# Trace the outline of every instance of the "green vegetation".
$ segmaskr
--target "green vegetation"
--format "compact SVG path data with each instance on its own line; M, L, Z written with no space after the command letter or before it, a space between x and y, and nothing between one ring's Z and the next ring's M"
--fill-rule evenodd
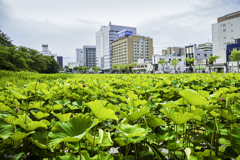
M170 65L174 66L174 70L176 71L176 66L178 65L179 61L178 59L175 59L171 60L171 61Z
M9 83L0 88L0 159L4 159L4 155L14 155L16 159L41 159L45 158L52 159L74 159L89 160L106 159L110 160L121 159L145 160L156 159L163 160L167 157L174 159L236 159L240 153L240 118L240 95L239 91L240 83L240 75L232 73L226 74L200 74L136 75L112 75L54 74L18 73L2 71L1 76L7 77L11 74L21 80L26 79L26 86ZM117 149L119 153L113 153L113 148ZM30 76L32 82L28 82ZM168 151L163 153L162 149Z
M28 48L21 46L18 47L13 45L12 42L9 37L0 30L0 63L0 70L22 71L27 71L43 73L57 73L60 68L58 63L52 57L46 56L39 54L39 52L33 49Z
M193 67L192 67L194 64L194 60L195 62L196 58L188 58L190 57L184 59L187 63L188 64L190 65L190 71L193 72Z
M161 60L159 60L158 63L159 64L163 65L162 66L163 72L164 70L164 66L167 65L167 61L163 59Z
M230 56L229 56L232 61L237 61L238 67L238 74L239 72L239 68L240 54L240 49L239 51L233 50L235 51L232 51Z

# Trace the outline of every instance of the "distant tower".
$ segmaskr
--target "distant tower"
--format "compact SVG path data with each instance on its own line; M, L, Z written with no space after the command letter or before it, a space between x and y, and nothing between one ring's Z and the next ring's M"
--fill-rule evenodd
M111 21L109 21L109 25L112 25Z

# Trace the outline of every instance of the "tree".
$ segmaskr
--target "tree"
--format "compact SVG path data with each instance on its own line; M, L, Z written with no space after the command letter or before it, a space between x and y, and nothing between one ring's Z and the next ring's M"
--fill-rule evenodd
M240 54L240 50L236 51L235 49L234 51L232 51L230 56L229 56L232 61L237 61L238 71L239 74L239 68Z
M172 59L170 65L174 66L174 70L176 71L176 66L178 65L179 61L178 59Z
M159 59L158 64L162 65L163 70L164 72L164 67L167 63L167 61L163 59L161 60L160 61Z
M213 64L215 62L216 64L216 60L221 57L219 56L213 55L215 56L211 56L208 58L209 66L209 70L211 73L210 68L210 64Z
M119 64L118 67L119 70L122 74L122 70L124 69L124 66L121 64Z
M112 65L111 67L114 71L119 67L117 65Z
M136 67L137 65L137 63L132 63L131 62L130 67Z
M9 36L6 35L8 34L4 34L0 29L0 45L1 43L3 47L4 46L10 47L14 46L12 43L12 39L11 41Z
M77 72L78 71L78 67L74 67L73 70Z
M125 73L127 73L129 71L130 65L126 65L128 64L124 65L123 66L124 70L125 68Z
M193 67L192 67L194 63L194 60L195 62L196 58L188 58L190 57L183 59L188 63L186 64L190 64L190 71L193 72Z

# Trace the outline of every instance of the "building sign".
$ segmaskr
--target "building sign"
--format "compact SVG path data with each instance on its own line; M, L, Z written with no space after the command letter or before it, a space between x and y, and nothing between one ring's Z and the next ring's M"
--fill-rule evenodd
M132 31L122 31L124 32L120 32L118 35L118 38L125 36L129 36L134 34L133 33Z

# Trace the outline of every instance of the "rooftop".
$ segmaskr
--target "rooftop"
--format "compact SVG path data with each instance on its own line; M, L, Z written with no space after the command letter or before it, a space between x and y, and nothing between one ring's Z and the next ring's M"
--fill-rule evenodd
M220 21L221 22L231 19L235 18L240 17L240 11L236 11L238 12L234 12L223 16L218 18L217 20L219 24Z

